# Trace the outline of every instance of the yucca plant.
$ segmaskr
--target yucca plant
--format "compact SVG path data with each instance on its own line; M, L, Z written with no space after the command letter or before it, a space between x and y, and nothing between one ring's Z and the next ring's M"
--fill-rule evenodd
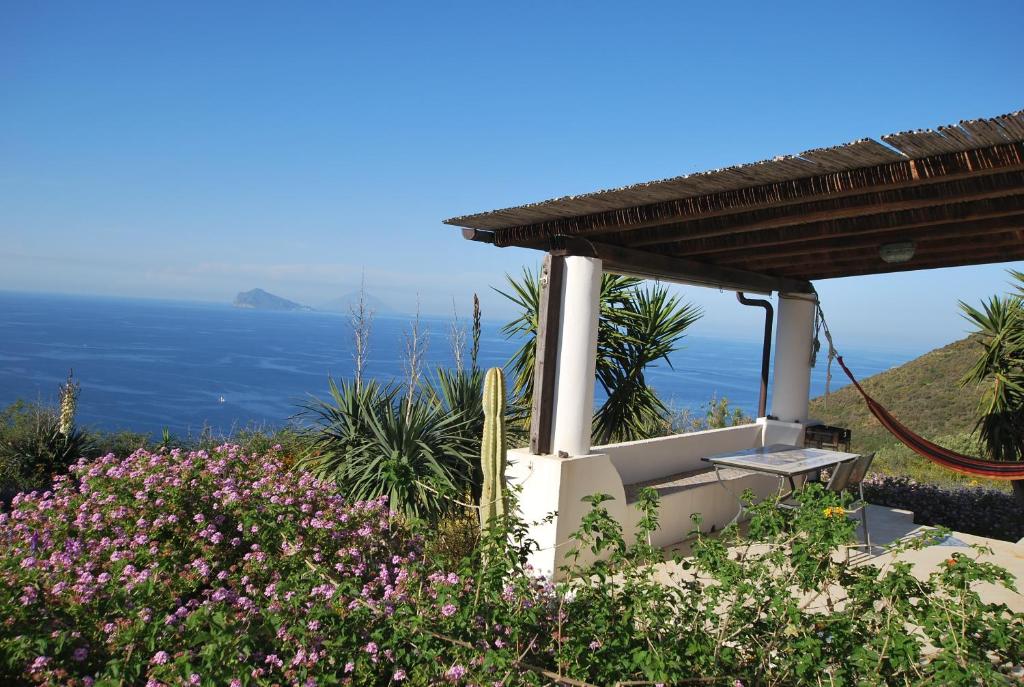
M91 456L94 450L91 435L71 424L62 423L60 413L49 407L18 403L4 411L0 433L0 498L5 501L18 491L45 488L50 484L54 476L65 473L70 465L83 456Z
M469 430L469 421L460 412L451 412L421 395L410 400L395 386L364 380L360 388L349 382L336 383L331 380L329 401L317 400L305 406L306 415L313 419L312 437L305 453L297 463L297 467L338 483L343 493L352 499L372 499L387 496L392 509L411 517L434 519L454 509L470 488L473 458L478 454L479 438L474 445Z
M342 380L340 384L330 377L328 381L329 400L314 399L303 405L302 415L312 420L314 426L309 444L295 465L321 478L335 479L342 471L351 453L361 449L371 437L370 416L382 413L395 403L399 390L393 386L383 386L373 380L361 382Z
M484 426L483 399L483 372L474 366L470 369L438 369L434 379L429 380L425 389L425 398L436 408L442 412L460 417L463 421L466 442L472 455L479 455L480 444ZM478 461L470 461L468 483L470 500L475 503L479 499L483 476Z
M645 287L640 279L604 273L601 286L596 375L607 397L594 417L593 436L596 444L646 438L662 432L669 414L668 409L647 382L644 370L662 360L671 367L670 353L676 351L685 331L703 315L698 306L680 301L661 284ZM502 328L507 337L526 339L508 363L513 379L513 393L518 411L524 415L532 397L540 296L540 286L537 274L525 267L520 279L507 275L509 291L496 290L519 307L521 314Z
M1002 296L993 296L976 308L961 301L960 307L966 319L974 324L982 349L975 363L961 381L962 384L981 383L986 385L979 408L980 414L976 429L991 458L998 461L1024 461L1024 272L1010 271L1016 283L1016 292ZM1024 481L1013 481L1012 486L1017 499L1024 503Z

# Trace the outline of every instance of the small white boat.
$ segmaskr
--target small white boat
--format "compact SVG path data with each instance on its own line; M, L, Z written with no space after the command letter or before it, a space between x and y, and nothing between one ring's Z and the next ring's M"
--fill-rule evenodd
M226 402L224 396L220 396L219 399L219 403L224 403Z

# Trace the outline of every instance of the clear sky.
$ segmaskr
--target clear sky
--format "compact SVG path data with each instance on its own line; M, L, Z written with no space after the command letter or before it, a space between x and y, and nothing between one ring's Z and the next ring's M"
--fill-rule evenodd
M419 291L425 312L447 311L454 296L464 310L472 291L482 292L486 314L498 318L511 312L488 288L540 258L533 252L471 244L440 222L445 217L740 163L881 134L1024 108L1023 2L921 2L488 3L5 2L0 20L0 289L89 293L222 301L255 286L313 305L353 289L364 268L370 291L398 309L410 310ZM975 300L1005 288L1005 265L819 282L818 287L837 334L850 343L923 350L963 335L956 299ZM708 312L699 329L704 334L757 337L758 315L715 290L686 289Z

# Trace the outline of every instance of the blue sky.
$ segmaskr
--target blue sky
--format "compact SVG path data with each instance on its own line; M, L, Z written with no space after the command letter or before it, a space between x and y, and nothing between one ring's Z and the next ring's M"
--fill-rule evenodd
M469 244L439 221L450 216L729 165L895 131L999 114L1024 107L1020 33L1024 3L932 3L364 3L5 3L0 34L0 289L89 293L223 301L255 285L312 305L353 289L363 268L371 291L395 307L410 310L419 291L425 311L439 313L481 291L487 315L503 318L511 311L487 288L538 259L537 253ZM1005 265L819 282L819 290L838 336L852 343L923 350L963 335L956 299L976 300L1005 287ZM699 328L704 334L757 337L758 316L717 290L685 289L708 313Z

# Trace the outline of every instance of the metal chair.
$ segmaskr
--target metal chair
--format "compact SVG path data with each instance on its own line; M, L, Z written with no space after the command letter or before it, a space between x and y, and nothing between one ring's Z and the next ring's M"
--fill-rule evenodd
M833 469L826 487L826 490L838 493L856 488L858 499L845 512L850 515L860 512L865 543L869 552L872 548L868 527L867 516L867 504L864 498L863 489L863 481L874 458L876 453L869 453L836 465ZM788 509L795 509L799 505L792 501L778 503L781 508Z

